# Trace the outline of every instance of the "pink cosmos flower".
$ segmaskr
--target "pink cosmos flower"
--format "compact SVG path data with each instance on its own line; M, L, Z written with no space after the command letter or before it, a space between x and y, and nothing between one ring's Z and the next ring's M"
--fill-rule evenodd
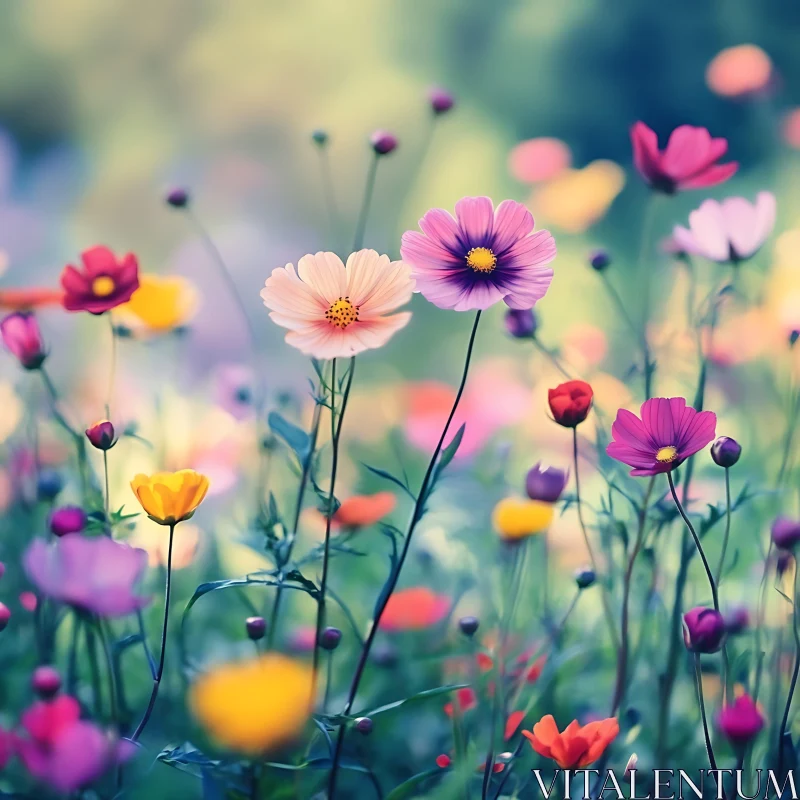
M418 291L439 308L461 311L485 309L502 300L513 309L530 309L545 295L553 276L553 270L546 266L556 257L556 246L552 235L544 229L533 234L534 218L525 206L512 200L503 201L495 210L489 197L466 197L455 204L455 218L443 209L432 209L418 222L422 232L410 231L403 234L401 248L402 259L411 264Z
M39 369L47 356L38 322L34 315L26 312L16 312L4 317L0 323L0 334L6 349L16 357L23 368L28 370Z
M632 126L630 134L632 142L634 163L639 173L653 189L669 194L684 190L705 188L722 183L732 176L738 169L738 162L722 164L715 163L727 152L728 144L725 138L712 138L707 129L685 125L680 126L673 131L664 151L659 151L656 133L641 121Z
M48 784L60 792L72 792L93 782L112 766L129 758L136 748L132 743L114 738L89 722L80 720L80 707L76 698L62 694L51 701L35 703L22 714L21 724L27 735L18 737L15 747L22 762L33 777Z
M150 599L135 593L134 588L147 566L148 558L146 551L116 542L105 536L87 537L76 533L58 539L50 544L37 539L27 548L23 561L26 574L41 593L56 600L105 617L117 617L132 613L146 605Z
M285 341L307 355L321 359L353 356L366 350L381 347L410 320L410 312L387 315L411 300L414 284L410 268L401 261L391 262L388 256L366 249L349 255L346 267L335 253L321 252L301 258L296 271L292 264L274 270L260 293L274 323L289 329Z
M64 308L69 311L86 311L98 315L127 302L139 287L138 263L136 257L129 252L119 260L109 248L102 246L96 246L81 252L82 270L68 264L61 274L61 283L65 293L63 299Z
M685 459L702 449L715 438L716 415L709 411L699 412L687 405L684 398L652 398L641 406L641 419L627 409L619 409L612 430L613 441L605 448L608 455L632 467L630 474L634 476L650 476L671 471L681 464Z
M731 197L720 202L710 199L703 202L699 208L689 214L689 229L676 225L673 232L673 240L680 249L687 253L698 254L717 262L739 262L751 257L759 250L773 230L776 216L776 199L772 193L764 191L758 194L754 204L741 197Z
M755 738L763 728L765 723L764 717L756 702L748 695L744 694L735 699L734 704L724 706L718 717L719 728L730 741L736 744L746 744Z

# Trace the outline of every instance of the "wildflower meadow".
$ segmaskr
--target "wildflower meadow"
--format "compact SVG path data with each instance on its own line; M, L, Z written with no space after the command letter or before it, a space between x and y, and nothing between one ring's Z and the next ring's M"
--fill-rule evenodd
M440 9L359 0L337 18L317 0L290 6L122 3L32 1L3 9L0 126L0 796L11 798L265 800L514 800L538 797L668 799L665 780L680 779L680 798L797 797L800 786L800 587L800 222L798 200L800 64L789 31L798 13L750 3L716 16L690 4L610 11L537 2ZM578 50L588 25L626 64ZM575 69L559 73L559 52L577 52ZM697 27L684 62L674 42ZM475 44L467 51L450 41L455 33Z

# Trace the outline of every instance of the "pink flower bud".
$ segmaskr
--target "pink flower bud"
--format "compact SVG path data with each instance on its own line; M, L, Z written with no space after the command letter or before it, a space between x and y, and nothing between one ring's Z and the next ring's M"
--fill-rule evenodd
M6 349L16 357L23 368L31 370L40 368L46 357L46 353L38 323L34 315L26 312L16 312L5 317L0 324L0 334Z
M56 695L61 687L61 678L59 673L53 666L40 666L34 670L32 677L32 687L37 694L44 699L50 698Z
M7 626L11 616L11 612L6 605L0 602L0 631L4 630Z
M92 445L97 449L104 451L111 449L117 442L114 426L109 420L102 420L95 423L86 429L85 434Z

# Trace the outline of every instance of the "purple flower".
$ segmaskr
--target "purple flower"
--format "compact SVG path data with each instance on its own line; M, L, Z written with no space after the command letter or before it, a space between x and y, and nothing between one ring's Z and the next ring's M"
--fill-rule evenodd
M521 309L519 310L508 308L505 314L505 326L507 331L512 337L522 339L529 339L535 334L537 327L537 319L532 309Z
M454 104L454 99L452 94L441 88L435 87L429 91L428 96L431 107L434 114L439 115L443 114L451 110Z
M147 566L148 558L146 551L116 542L104 536L91 538L76 534L60 538L50 544L38 539L30 545L24 556L23 563L27 575L41 593L63 603L106 617L117 617L132 613L146 605L150 599L135 593L134 588Z
M755 701L749 696L745 694L738 697L732 705L725 706L718 716L718 724L725 737L735 744L745 744L753 740L764 727L764 718Z
M779 516L773 523L771 529L772 540L777 547L783 550L792 550L800 540L800 521L783 516Z
M115 429L113 424L108 420L100 420L85 430L85 434L90 443L97 449L105 451L109 450L116 444L117 440Z
M612 430L613 441L605 448L608 455L632 467L630 474L634 476L650 476L671 471L678 466L687 458L700 450L713 440L715 435L716 415L709 411L698 411L687 405L684 398L652 398L641 406L641 419L627 409L619 409Z
M391 133L384 130L378 130L371 135L370 142L375 153L380 156L387 155L394 151L398 145L398 139Z
M552 279L553 270L547 266L556 256L556 246L552 235L544 229L533 234L534 218L525 206L512 200L504 200L494 211L492 201L487 197L466 197L455 205L455 218L443 209L432 209L418 222L422 232L412 231L403 234L401 248L402 259L411 265L417 290L437 307L462 311L485 309L502 299L512 309L530 309L545 295Z
M189 203L189 193L185 188L177 187L168 192L165 199L168 205L177 209L184 209Z
M714 462L718 465L725 468L729 468L735 465L738 461L742 452L742 448L735 439L725 436L720 436L714 443L711 448L711 455Z
M66 505L58 508L54 509L50 516L49 525L51 532L56 536L60 537L69 534L79 533L85 529L87 521L87 516L83 509L77 506L70 505Z
M36 316L26 312L17 312L7 315L0 323L0 334L6 349L16 357L23 368L28 370L39 369L47 356Z
M714 653L720 650L726 634L726 628L724 620L721 614L712 608L697 607L684 614L684 641L688 650L698 653Z
M538 462L526 475L526 492L531 499L552 503L558 502L569 480L569 470L564 470Z

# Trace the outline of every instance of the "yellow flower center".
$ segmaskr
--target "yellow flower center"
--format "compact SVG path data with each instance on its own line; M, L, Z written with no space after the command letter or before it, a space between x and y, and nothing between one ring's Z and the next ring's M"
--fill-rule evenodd
M325 317L329 323L338 328L343 329L352 323L358 320L359 309L354 307L348 298L340 298L332 304L326 313Z
M677 448L673 446L667 446L659 449L656 454L656 460L661 463L669 463L676 460L678 456Z
M496 268L497 258L491 249L484 247L471 248L466 257L466 264L476 272L486 273L490 273Z
M92 293L98 297L105 297L111 294L115 289L115 282L110 276L99 276L92 281Z

